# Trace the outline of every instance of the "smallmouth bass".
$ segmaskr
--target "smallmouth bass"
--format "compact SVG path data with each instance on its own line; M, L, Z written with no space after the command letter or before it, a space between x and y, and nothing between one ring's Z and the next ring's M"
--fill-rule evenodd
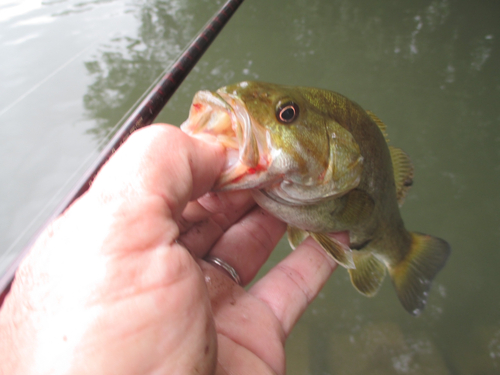
M226 165L213 190L220 191L250 189L258 205L288 224L287 235L293 249L308 236L314 238L337 262L348 270L353 285L362 295L373 296L378 291L388 271L401 304L412 315L419 315L425 306L432 281L445 264L450 252L450 244L439 238L406 230L399 209L413 181L413 167L409 158L401 149L389 145L385 125L372 113L340 94L331 91L313 88L285 86L260 82L243 82L221 88L215 92L199 91L194 97L188 119L181 125L181 129L191 135L203 133L211 134L226 147L227 157ZM328 234L348 230L351 244L349 249Z

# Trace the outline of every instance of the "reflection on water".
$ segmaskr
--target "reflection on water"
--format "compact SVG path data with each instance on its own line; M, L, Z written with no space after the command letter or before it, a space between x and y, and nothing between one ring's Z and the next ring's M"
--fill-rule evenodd
M366 373L383 375L410 374L420 375L425 374L444 375L451 374L439 350L433 342L433 340L424 333L412 338L405 337L400 325L390 322L366 323L358 328L359 330L349 333L341 333L332 338L331 347L330 365L335 374L362 374Z
M248 0L243 5L161 114L161 120L179 124L187 117L190 102L196 90L216 88L247 79L257 79L284 84L316 86L341 92L377 114L387 125L391 143L404 149L411 157L415 166L415 182L402 211L408 229L436 235L450 241L453 250L450 260L435 282L426 309L420 318L412 318L400 307L390 283L386 282L377 296L371 299L359 295L351 286L346 272L339 268L301 320L287 344L289 374L498 374L500 364L500 281L498 276L500 233L498 186L500 182L500 78L499 74L500 2L472 2L465 0L368 1L364 0ZM206 0L133 1L127 6L138 22L137 33L108 39L85 63L85 69L91 81L83 98L91 136L100 140L164 69L173 61L195 32L213 13ZM68 15L99 3L89 1L70 4L60 15ZM267 270L290 251L284 241L265 266Z
M495 368L500 368L500 329L497 324L497 326L495 327L488 327L488 332L490 336L491 334L491 338L488 344L488 350L490 358L492 358L493 362Z
M101 46L99 54L94 60L86 62L87 71L94 78L94 83L90 85L84 99L85 106L88 111L88 116L97 121L97 126L90 130L97 138L102 138L134 104L137 99L137 92L143 92L156 80L160 73L176 59L195 32L192 27L193 3L182 1L175 1L153 0L134 5L132 10L141 23L136 38L126 37L112 39L109 44Z
M0 6L0 22L4 22L16 17L27 13L33 10L37 9L41 7L41 0L29 0L20 2L14 1L7 1L3 2Z

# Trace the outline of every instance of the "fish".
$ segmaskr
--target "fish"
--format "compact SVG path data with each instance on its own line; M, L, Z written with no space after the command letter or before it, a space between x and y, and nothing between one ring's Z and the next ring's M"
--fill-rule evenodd
M201 90L194 95L187 120L180 126L183 131L194 137L210 137L226 147L226 163L212 190L219 191L250 189L257 204L274 216L287 223L287 234L291 247L295 248L309 235L339 264L347 269L353 286L363 295L371 297L376 294L388 272L402 306L413 316L417 316L424 310L433 279L444 266L451 252L450 244L440 238L406 229L399 210L413 182L414 168L408 155L399 148L389 145L386 125L374 114L339 93L319 88L289 86L263 82L246 81L223 87L215 91ZM349 231L350 247L336 240L331 233Z

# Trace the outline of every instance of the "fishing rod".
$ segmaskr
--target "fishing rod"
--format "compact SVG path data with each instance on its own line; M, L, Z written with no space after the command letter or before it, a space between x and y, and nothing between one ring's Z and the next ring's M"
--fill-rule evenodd
M8 293L16 272L22 260L26 256L40 234L53 220L59 216L78 198L87 191L96 175L101 168L115 151L135 130L151 124L210 45L244 0L228 0L199 33L171 67L123 124L100 154L96 162L89 168L71 193L61 203L50 218L24 248L21 253L17 256L0 279L0 307Z

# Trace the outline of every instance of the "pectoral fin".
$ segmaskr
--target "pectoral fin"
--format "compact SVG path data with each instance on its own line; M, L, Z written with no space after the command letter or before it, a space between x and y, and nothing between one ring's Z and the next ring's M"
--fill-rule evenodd
M408 191L413 184L414 170L413 166L409 157L404 151L398 148L391 146L389 146L393 167L394 176L396 188L397 200L400 207L403 203Z
M397 266L389 267L389 271L397 294L404 308L411 314L415 316L419 315L425 306L429 290L433 279L445 264L450 252L450 246L446 241L432 236L416 233L410 233L412 238L411 246L410 250L404 259Z
M308 232L292 226L288 225L287 230L287 234L288 240L292 249L294 249L304 240L309 236Z
M310 232L311 237L315 239L327 253L331 255L339 264L348 269L352 269L356 267L353 260L352 250L334 238L330 237L326 234L320 233L314 233Z
M353 258L356 268L348 270L353 285L363 295L370 297L374 296L378 291L385 277L386 271L386 266L369 251L362 250L356 251L353 251Z
M354 189L340 199L346 200L342 209L337 213L335 215L337 221L347 224L353 223L357 223L362 221L369 217L372 213L375 205L373 199L364 191L358 189Z

